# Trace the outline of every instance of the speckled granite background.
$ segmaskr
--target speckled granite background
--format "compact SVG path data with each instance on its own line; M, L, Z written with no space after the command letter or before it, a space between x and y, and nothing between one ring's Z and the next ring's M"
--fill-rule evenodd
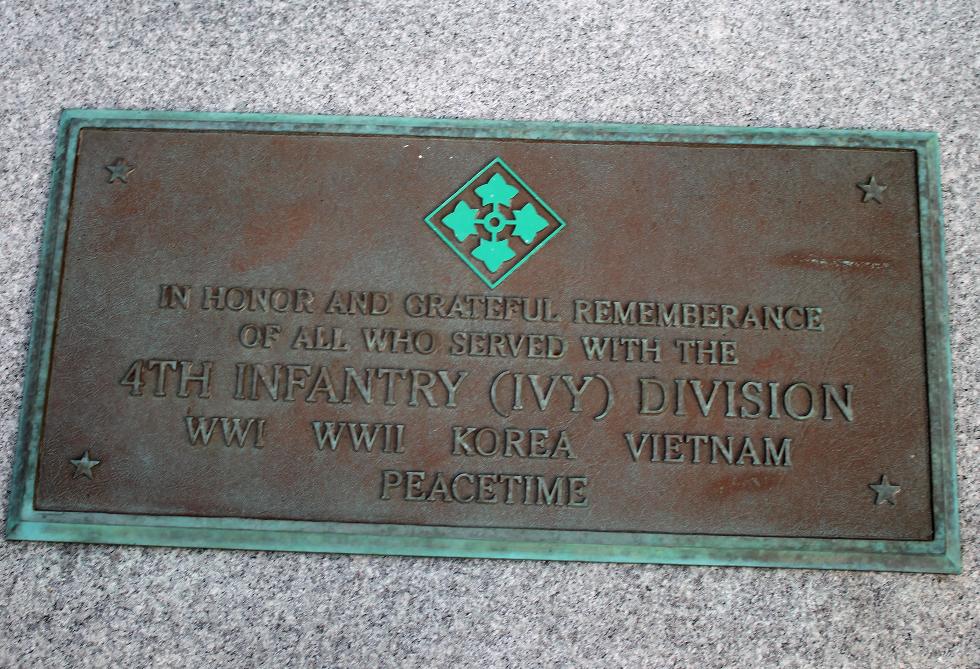
M6 496L35 278L35 266L57 116L61 107L102 107L559 120L936 130L941 133L964 549L963 576L361 557L0 542L0 664L7 666L441 666L463 662L491 666L733 666L980 667L980 584L977 523L980 500L980 235L978 231L980 8L976 2L638 2L634 3L461 1L289 3L91 2L30 3L4 0L0 9L0 485Z

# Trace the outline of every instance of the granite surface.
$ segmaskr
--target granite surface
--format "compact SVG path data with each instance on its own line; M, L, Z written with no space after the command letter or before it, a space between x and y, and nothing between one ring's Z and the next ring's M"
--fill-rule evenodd
M978 231L980 7L976 2L585 2L350 2L312 3L72 2L30 3L0 1L0 491L8 487L35 278L35 267L57 117L62 106L592 121L935 130L941 134L965 572L960 576L313 555L2 542L0 546L0 666L438 666L467 663L489 666L601 666L980 667L980 573L977 519L980 502L980 235Z

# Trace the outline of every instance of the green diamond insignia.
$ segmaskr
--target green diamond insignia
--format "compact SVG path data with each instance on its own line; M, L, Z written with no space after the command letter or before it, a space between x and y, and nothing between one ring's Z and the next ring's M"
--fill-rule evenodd
M501 158L496 157L425 218L425 222L467 265L489 288L495 288L539 250L566 224Z

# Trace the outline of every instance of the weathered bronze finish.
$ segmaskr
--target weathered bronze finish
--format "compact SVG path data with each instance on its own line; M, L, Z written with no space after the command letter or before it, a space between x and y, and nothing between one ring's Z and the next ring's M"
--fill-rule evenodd
M24 511L43 514L43 522L124 525L130 533L24 537L384 552L955 570L955 492L951 479L946 367L942 311L935 174L923 174L930 135L779 136L732 130L685 134L610 126L545 131L546 127L366 121L276 119L113 116L66 120L63 201L53 192L51 303L40 301L38 317L50 312L49 351L35 340L35 382L25 400L23 470ZM329 533L328 540L256 539L265 531ZM390 533L394 544L345 544L341 536ZM198 530L195 538L165 539L171 526ZM750 550L735 537L777 542ZM635 554L648 544L662 553Z

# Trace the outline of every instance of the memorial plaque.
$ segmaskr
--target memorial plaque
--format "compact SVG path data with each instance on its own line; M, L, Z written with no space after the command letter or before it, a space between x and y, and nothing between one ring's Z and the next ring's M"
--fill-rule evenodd
M62 115L43 244L7 535L17 539L344 552L956 572L960 565L937 142L933 133L716 128L70 110Z

